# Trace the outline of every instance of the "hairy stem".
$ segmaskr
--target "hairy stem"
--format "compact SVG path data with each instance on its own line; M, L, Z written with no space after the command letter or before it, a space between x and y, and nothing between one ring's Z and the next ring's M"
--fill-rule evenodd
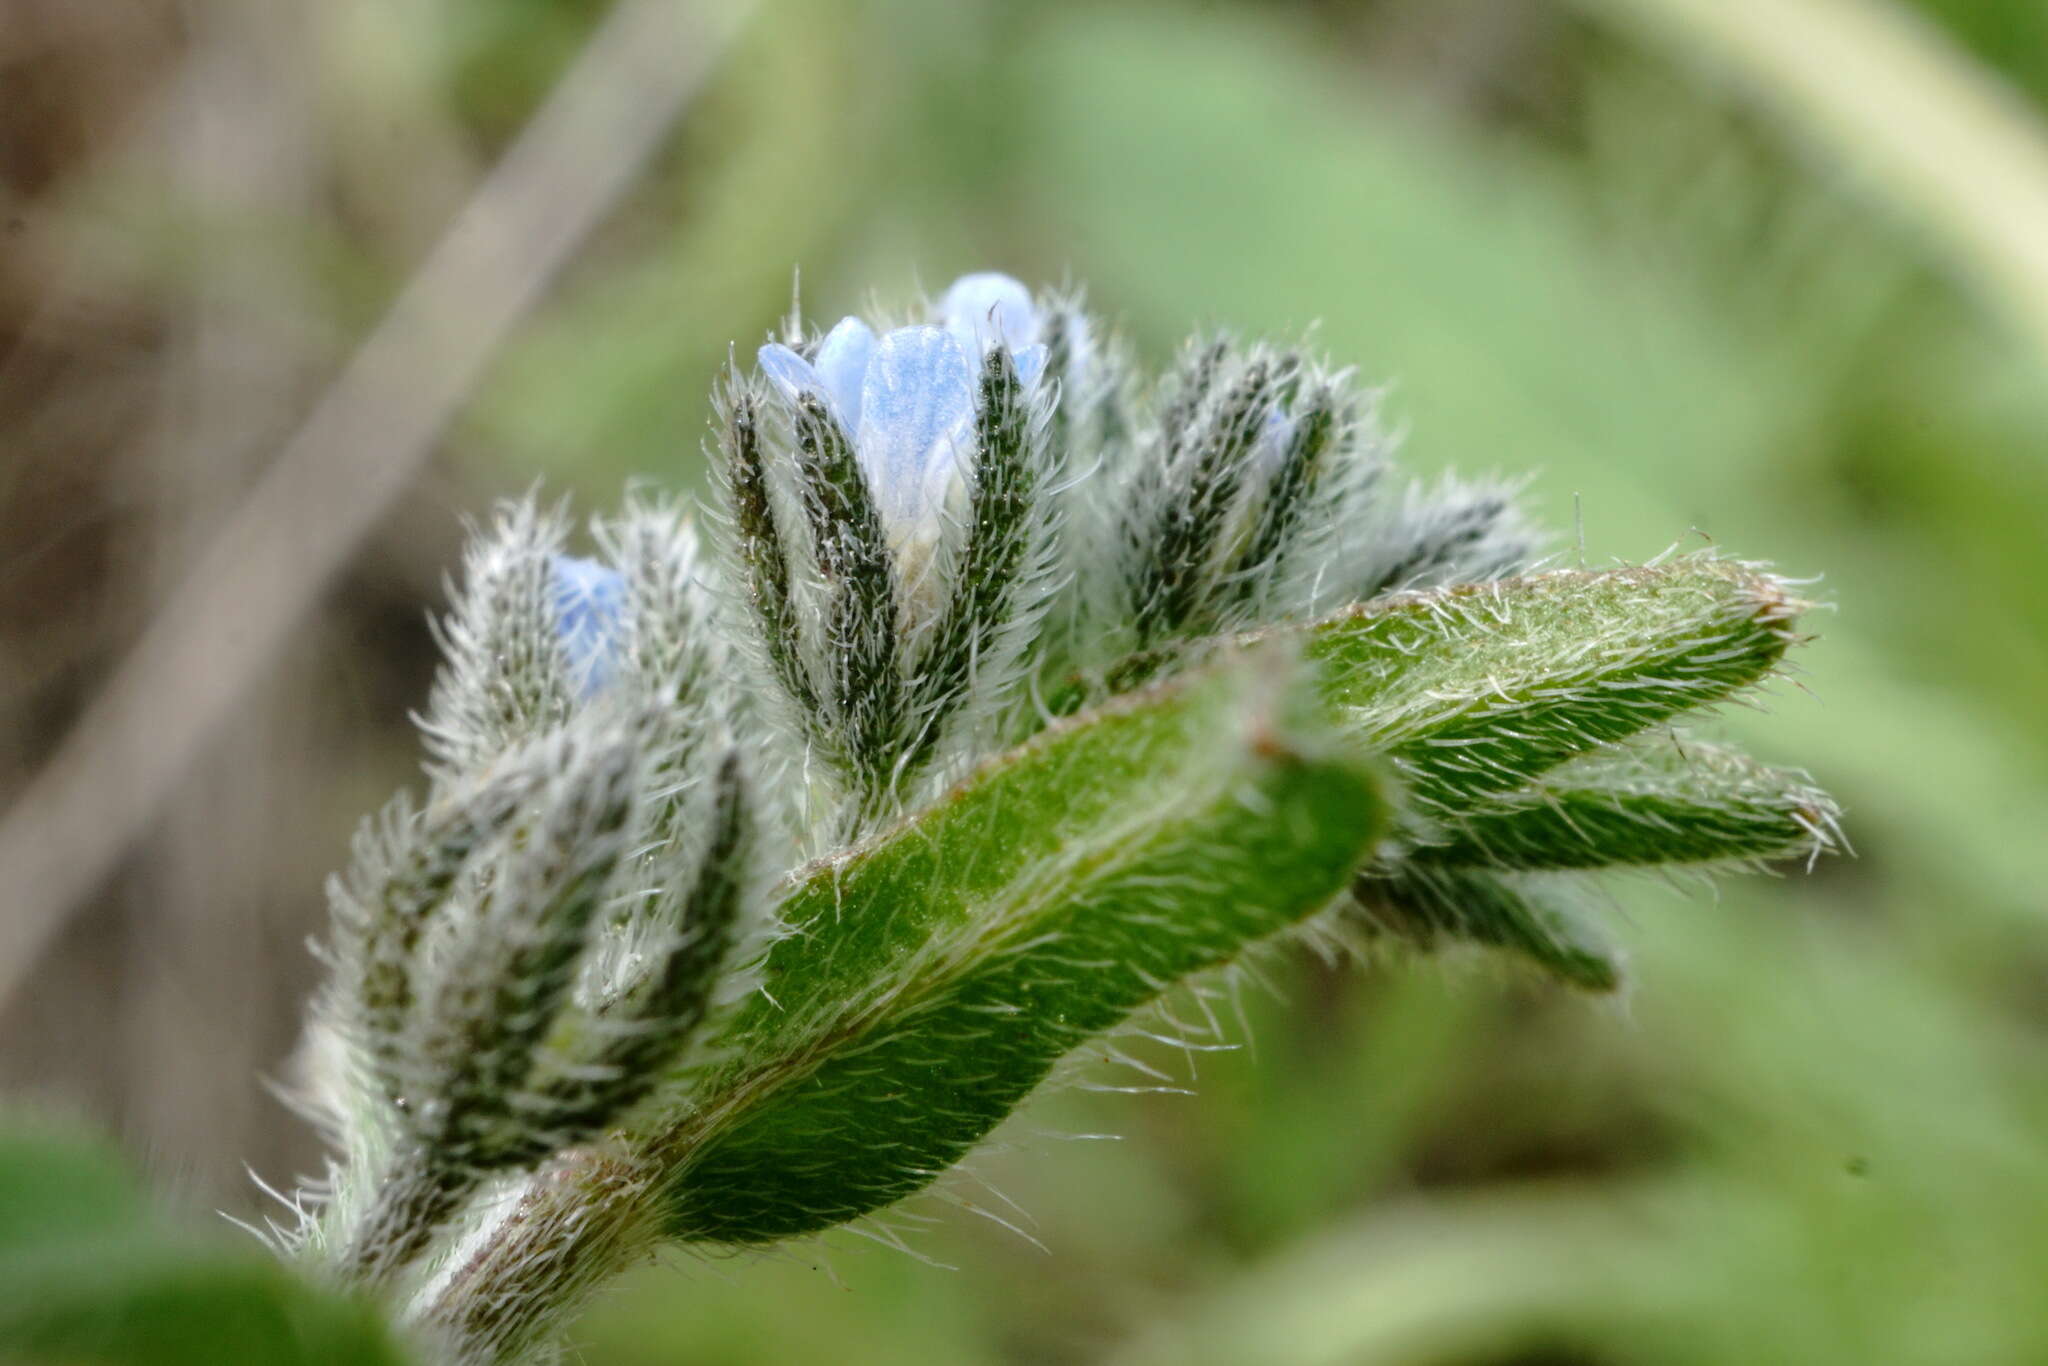
M418 1317L421 1326L443 1346L449 1360L467 1366L497 1366L521 1361L556 1334L596 1288L654 1249L658 1228L646 1209L653 1174L641 1163L614 1151L593 1148L566 1151L538 1171L478 1249L435 1290Z

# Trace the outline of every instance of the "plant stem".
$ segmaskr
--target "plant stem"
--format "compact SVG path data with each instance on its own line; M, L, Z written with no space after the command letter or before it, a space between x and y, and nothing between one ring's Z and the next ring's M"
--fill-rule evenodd
M582 1149L567 1151L539 1171L473 1256L435 1289L417 1320L445 1348L448 1360L466 1366L508 1366L548 1341L597 1286L651 1251L659 1238L646 1204L653 1173L643 1164L610 1150Z
M1665 39L1675 53L1721 68L1833 160L1854 170L1933 244L1987 305L2001 313L2048 359L2048 141L2048 132L2018 95L1901 6L1869 0L1578 0L1581 5Z

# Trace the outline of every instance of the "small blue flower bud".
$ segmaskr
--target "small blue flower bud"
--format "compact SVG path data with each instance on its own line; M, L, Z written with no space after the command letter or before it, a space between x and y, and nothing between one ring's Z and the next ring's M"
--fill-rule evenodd
M627 582L618 572L594 560L557 554L551 557L553 596L559 637L571 676L580 697L587 699L604 690L616 672L621 624L627 597Z
M984 354L998 343L1009 346L1015 354L1039 343L1041 326L1029 292L1022 283L1007 275L985 272L963 276L956 280L941 298L937 311L942 325L978 354Z
M936 515L965 450L970 447L975 369L955 336L938 327L922 326L894 330L879 339L862 391L862 417L855 431L855 451L891 529L902 533Z
M1034 387L1046 368L1046 347L1038 342L1041 324L1026 287L1006 275L983 273L961 277L946 291L937 308L938 323L893 329L879 337L861 319L845 317L828 332L809 361L781 342L764 345L757 354L762 372L791 402L804 393L819 394L853 442L854 451L894 543L900 546L929 543L960 475L962 459L971 454L975 381L984 355L998 345L1010 347L1019 376L1027 388Z
M814 367L846 431L852 432L858 429L863 410L863 386L876 341L873 331L861 319L849 317L841 320L824 338L816 354Z

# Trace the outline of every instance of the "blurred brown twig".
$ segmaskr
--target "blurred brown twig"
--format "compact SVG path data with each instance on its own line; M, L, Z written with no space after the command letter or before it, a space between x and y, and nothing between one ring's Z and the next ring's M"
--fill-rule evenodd
M411 478L461 408L498 349L589 232L608 214L709 74L751 7L748 0L707 7L666 0L621 0L384 316L156 615L114 675L0 824L0 870L10 902L0 921L0 1005L12 995L72 908L100 882L156 815L178 780L279 652L293 627Z
M1973 287L1982 301L2048 359L2048 130L2024 98L1904 6L1871 0L1581 0L1581 6L1665 41L1678 56L1718 69L1823 154L1824 163L1848 168L1888 209L1927 237L1946 265Z

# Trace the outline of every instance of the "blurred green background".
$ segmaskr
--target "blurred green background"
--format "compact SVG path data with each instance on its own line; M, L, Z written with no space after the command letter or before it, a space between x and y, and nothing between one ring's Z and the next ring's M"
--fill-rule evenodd
M1563 555L1602 564L1705 542L1820 580L1804 676L1724 724L1765 757L1804 764L1843 800L1858 857L1709 887L1642 881L1605 888L1633 982L1621 1001L1586 1001L1481 960L1335 966L1283 951L1244 995L1251 1046L1201 1058L1193 1096L1062 1092L1035 1103L907 1237L920 1260L843 1234L765 1258L678 1259L636 1274L581 1325L574 1357L593 1366L680 1363L2022 1363L2048 1361L2048 582L2048 358L2014 296L1888 172L1882 130L1820 132L1656 11L1697 6L1526 0L761 1L650 169L495 363L453 432L168 809L0 1014L0 1083L112 1129L173 1205L252 1212L244 1159L278 1184L317 1163L317 1146L260 1085L286 1075L320 892L358 814L407 777L431 653L424 627L467 516L538 479L594 508L631 480L697 486L711 374L787 311L794 265L815 320L982 268L1081 283L1154 362L1199 324L1301 335L1385 385L1410 470L1516 473ZM578 49L605 7L585 0L9 0L0 43L0 797L19 791L143 621ZM2021 125L2048 118L2048 7L2035 0L1924 0L1908 8L1783 0L1786 10L1905 17L1911 46L2002 96Z

